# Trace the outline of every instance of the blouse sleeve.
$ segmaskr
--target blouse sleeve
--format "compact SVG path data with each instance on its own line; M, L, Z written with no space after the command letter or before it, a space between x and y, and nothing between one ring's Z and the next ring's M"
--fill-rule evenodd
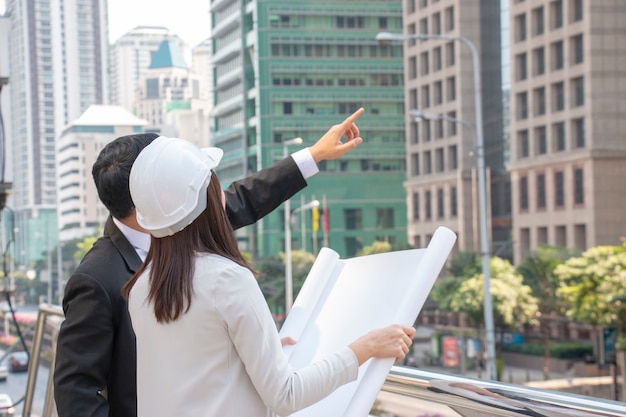
M284 354L276 327L266 302L256 280L248 270L234 268L223 274L219 281L216 302L228 328L229 335L238 353L255 388L266 405L279 415L289 415L326 397L341 385L355 380L358 374L358 361L353 351L346 346L339 351L298 371L293 370Z

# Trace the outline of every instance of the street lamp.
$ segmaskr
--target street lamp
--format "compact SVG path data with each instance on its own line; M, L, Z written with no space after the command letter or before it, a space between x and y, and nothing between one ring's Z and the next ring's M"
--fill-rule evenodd
M465 37L449 35L429 34L410 34L381 32L376 35L376 39L379 43L402 42L409 40L433 40L460 41L468 47L472 55L475 98L475 128L478 165L479 217L480 215L479 228L481 243L482 269L484 280L484 311L486 348L487 354L486 369L488 377L492 380L496 380L495 357L495 343L493 309L490 287L490 269L489 265L490 255L488 228L486 181L486 169L484 149L481 74L480 58L474 43Z
M313 200L290 212L285 210L286 215L285 220L285 293L285 315L288 314L293 304L293 282L292 267L291 244L291 216L298 212L320 206L320 202L317 200Z
M284 235L285 241L286 269L285 283L286 287L286 309L285 313L286 315L291 307L293 295L291 277L291 264L286 260L291 258L291 231L289 226L290 216L290 199L287 199L284 203L284 217L285 231ZM283 148L283 159L288 156L288 147L293 145L297 146L303 144L303 138L297 137L282 142Z

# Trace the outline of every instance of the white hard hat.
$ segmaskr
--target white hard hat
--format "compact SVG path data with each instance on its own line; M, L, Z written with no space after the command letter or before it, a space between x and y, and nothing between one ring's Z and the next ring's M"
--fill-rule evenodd
M186 227L206 209L206 192L211 176L211 170L217 166L224 153L221 149L212 147L200 149L187 140L160 136L140 152L131 169L129 184L131 196L137 212L137 223L156 237L170 236Z

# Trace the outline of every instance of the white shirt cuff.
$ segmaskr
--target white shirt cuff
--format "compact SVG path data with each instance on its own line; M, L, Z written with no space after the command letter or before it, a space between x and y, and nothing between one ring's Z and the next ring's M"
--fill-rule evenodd
M312 176L318 173L319 169L312 156L310 152L309 148L304 148L296 152L291 155L299 169L304 178L307 179Z

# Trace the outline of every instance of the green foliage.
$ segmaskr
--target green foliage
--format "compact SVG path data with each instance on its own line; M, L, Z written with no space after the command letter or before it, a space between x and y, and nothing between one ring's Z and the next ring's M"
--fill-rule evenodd
M507 260L495 257L490 259L490 287L494 309L494 318L499 325L514 327L527 323L533 323L538 309L537 299L531 295L531 288L523 283L523 277L516 273L514 268ZM482 322L484 315L483 309L484 301L484 278L482 274L476 274L461 281L459 286L450 298L450 307L452 311L466 312L471 321L476 325Z
M551 358L566 359L581 359L589 357L593 355L593 346L589 344L573 343L552 343L549 350ZM543 356L545 347L543 344L537 343L525 343L521 345L502 345L502 351L507 352L518 353L536 356Z
M370 245L363 248L356 256L364 256L379 253L383 253L390 252L392 248L390 242L379 241L375 241Z
M101 231L99 231L94 235L86 237L82 240L76 243L76 250L73 256L74 260L79 261L83 259L83 258L92 247L95 242L101 234Z
M452 310L451 303L455 294L466 279L482 272L481 267L481 261L478 255L474 252L460 251L451 260L446 275L437 281L430 294L431 298L438 303L440 309L450 311Z
M589 249L579 257L572 258L556 268L555 274L561 281L561 286L558 290L558 294L562 296L569 308L567 315L576 320L607 327L615 327L619 329L620 334L624 334L626 329L626 268L626 243L621 246L600 246Z

